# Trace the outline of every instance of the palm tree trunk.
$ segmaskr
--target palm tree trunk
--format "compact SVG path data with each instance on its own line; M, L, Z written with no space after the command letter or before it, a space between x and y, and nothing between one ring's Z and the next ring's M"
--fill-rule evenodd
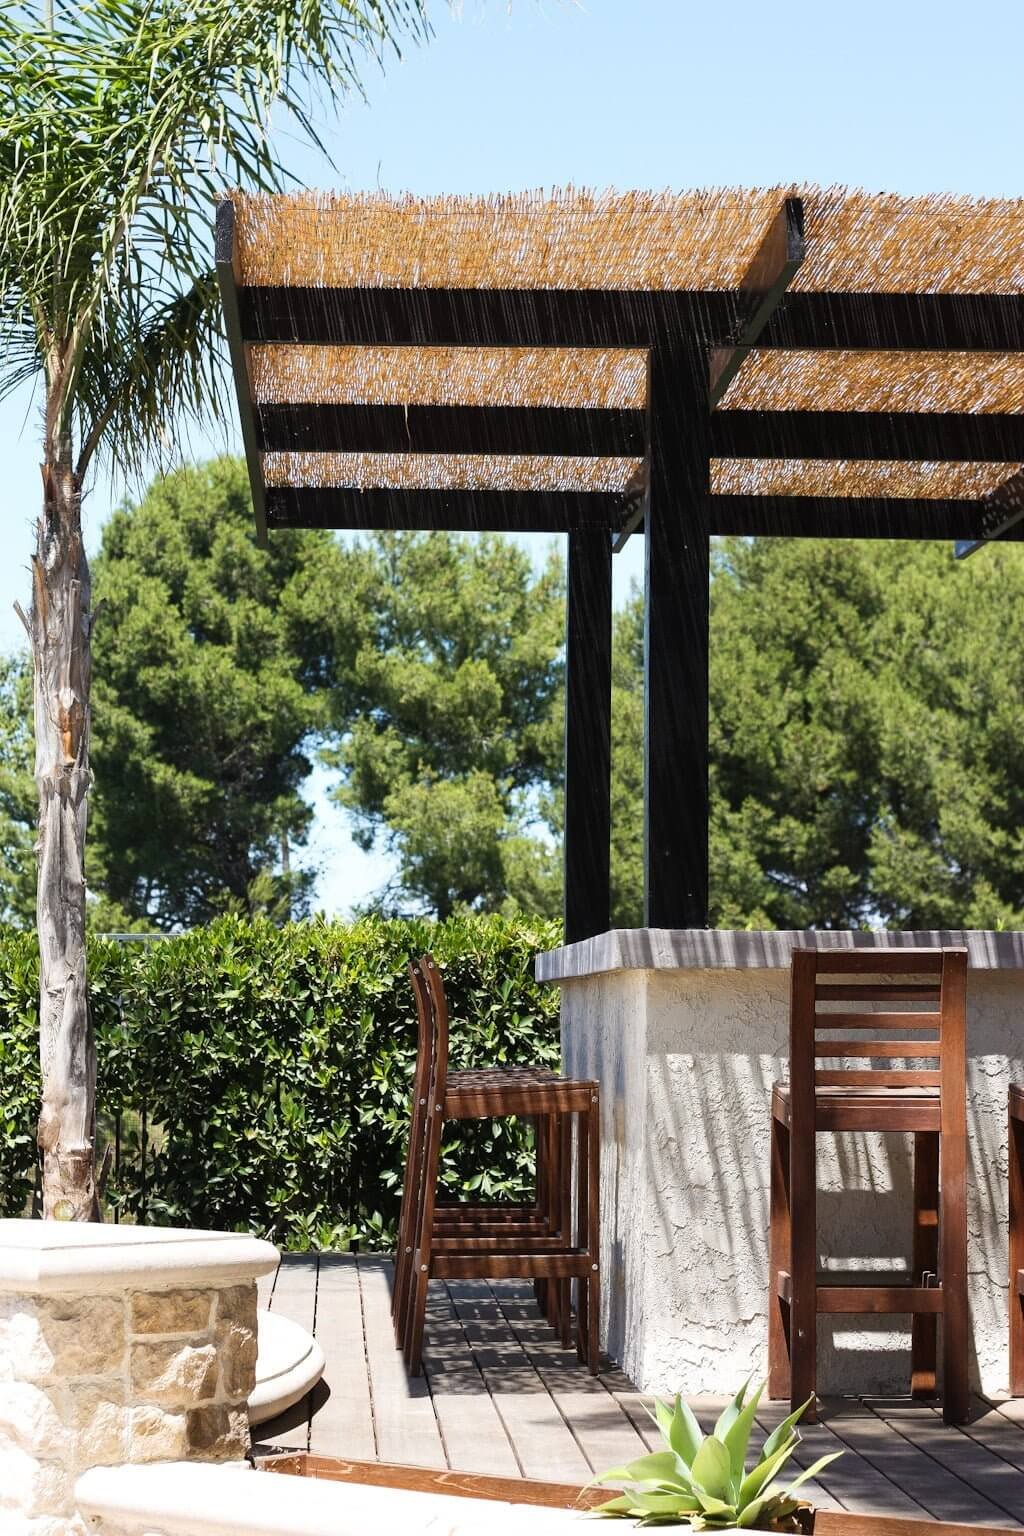
M33 595L29 625L34 669L35 776L39 795L37 887L37 918L40 955L40 1048L42 1099L37 1136L43 1159L43 1218L87 1221L98 1218L94 1151L95 1059L86 983L84 862L89 768L91 654L90 579L81 529L81 488L71 468L70 442L43 466L44 495L33 565Z

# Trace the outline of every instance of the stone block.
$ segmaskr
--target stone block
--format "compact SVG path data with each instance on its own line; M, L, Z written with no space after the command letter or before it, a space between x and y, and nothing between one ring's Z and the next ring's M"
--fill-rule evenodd
M73 1377L112 1374L122 1369L125 1348L124 1305L121 1296L80 1297L71 1295L40 1298L35 1305L39 1339L32 1338L32 1356L26 1353L23 1363L15 1368L15 1374L22 1379L39 1380L58 1376L63 1382Z
M243 1402L247 1400L255 1385L255 1378L257 1351L257 1333L255 1328L232 1322L220 1322L216 1331L216 1344L221 1370L219 1395L232 1401Z
M218 1293L216 1316L218 1325L228 1323L236 1323L255 1332L257 1307L257 1292L254 1282L225 1288Z
M137 1291L130 1297L129 1330L134 1335L184 1335L193 1336L205 1334L209 1330L216 1292L208 1289L176 1289L164 1291Z
M119 1381L104 1382L79 1382L70 1390L70 1409L68 1422L75 1435L75 1463L81 1469L96 1465L114 1465L126 1460L127 1428L127 1414L124 1385Z
M14 1510L25 1517L60 1516L71 1512L71 1486L64 1467L58 1462L40 1460L19 1447L7 1444L0 1447L0 1530L7 1530L7 1510Z
M216 1396L218 1370L217 1351L213 1344L196 1346L181 1342L134 1344L131 1348L131 1390L133 1397L173 1406L191 1406Z
M128 1431L127 1460L132 1463L155 1461L171 1461L185 1459L189 1453L188 1421L185 1413L171 1413L151 1404L132 1407L128 1414Z
M66 1404L46 1390L29 1382L8 1381L0 1383L0 1441L15 1446L35 1457L59 1459L65 1452L68 1440L68 1431L60 1410L66 1411Z
M216 1460L241 1459L249 1451L250 1437L246 1409L217 1405L195 1409L188 1416L188 1437L191 1459Z

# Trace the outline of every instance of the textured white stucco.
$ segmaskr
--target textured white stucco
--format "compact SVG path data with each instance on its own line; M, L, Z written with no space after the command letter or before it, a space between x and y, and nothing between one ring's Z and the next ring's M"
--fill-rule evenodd
M566 1072L599 1078L602 1086L602 1343L642 1391L722 1392L766 1368L769 1087L784 1074L788 1026L788 969L759 968L609 970L595 976L562 976L562 1043ZM1017 969L971 970L968 1013L970 1176L968 1213L973 1383L985 1390L1005 1390L1007 1379L1006 1097L1009 1080L1024 1080L1023 977ZM907 1265L910 1251L911 1172L907 1137L842 1135L818 1137L818 1229L821 1260L841 1268ZM907 1391L909 1376L909 1335L886 1320L819 1319L819 1391Z

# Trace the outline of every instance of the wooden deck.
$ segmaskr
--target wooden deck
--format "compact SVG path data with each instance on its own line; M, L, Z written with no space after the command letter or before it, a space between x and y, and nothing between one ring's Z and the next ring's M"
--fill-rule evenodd
M300 1406L258 1431L260 1449L306 1449L321 1454L584 1484L598 1471L640 1455L654 1443L640 1397L614 1367L592 1379L559 1344L536 1310L529 1283L431 1282L425 1346L425 1379L409 1381L394 1347L389 1310L390 1261L375 1257L290 1255L261 1287L262 1301L316 1333L328 1359L323 1383ZM818 1506L864 1513L926 1517L969 1525L1024 1526L1024 1401L975 1401L972 1421L961 1430L947 1429L933 1407L903 1399L841 1399L826 1403L822 1423L804 1429L800 1465L841 1447L846 1453L807 1494ZM713 1419L721 1405L710 1399L690 1399L699 1419ZM783 1416L783 1405L770 1404L758 1417L766 1431Z

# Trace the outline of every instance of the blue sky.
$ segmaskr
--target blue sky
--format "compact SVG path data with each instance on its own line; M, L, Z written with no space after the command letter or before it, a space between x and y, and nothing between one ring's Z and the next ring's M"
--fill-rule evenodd
M1013 196L1024 193L1024 9L1019 0L789 0L586 0L465 0L457 9L433 4L434 39L364 73L367 101L351 100L324 127L336 167L281 138L280 154L306 185L427 193L503 191L563 185L671 188L813 182L891 191ZM0 405L0 457L5 487L0 509L0 649L14 649L23 639L11 605L27 593L27 560L39 491L36 400L27 390ZM324 802L324 777L318 774L311 790L319 815L310 857L322 869L317 897L327 911L343 911L386 879L388 862L353 849L340 814ZM90 546L94 548L104 518L125 490L99 475L86 503ZM633 540L616 573L620 594L639 571L639 549ZM224 445L212 441L195 445L199 453Z

